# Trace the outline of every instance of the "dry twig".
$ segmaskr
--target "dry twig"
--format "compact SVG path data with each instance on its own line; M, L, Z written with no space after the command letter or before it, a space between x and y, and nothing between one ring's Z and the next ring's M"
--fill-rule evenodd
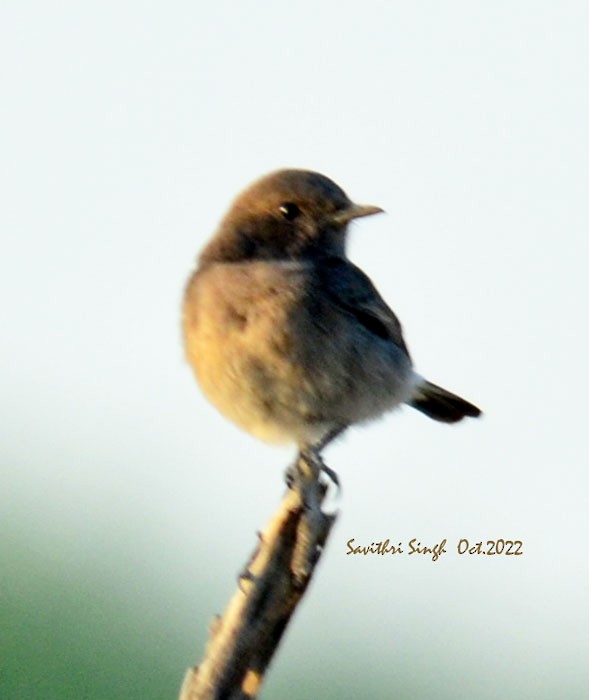
M240 580L240 584L222 616L215 619L211 627L211 636L203 659L199 666L189 670L184 681L179 700L251 700L258 695L267 668L289 622L308 585L336 516L325 514L321 506L327 487L319 481L321 463L308 456L299 456L295 471L296 477L276 512L259 538L258 546Z

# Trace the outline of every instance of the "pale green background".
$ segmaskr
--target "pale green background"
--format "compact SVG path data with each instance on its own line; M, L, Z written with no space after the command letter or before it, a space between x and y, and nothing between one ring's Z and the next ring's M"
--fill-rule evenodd
M3 700L99 700L175 698L186 667L200 658L211 616L222 610L248 554L283 491L282 472L292 453L266 447L229 425L202 398L182 357L178 302L193 260L233 196L254 177L280 166L316 168L339 182L355 200L382 205L389 214L355 224L350 251L401 317L416 364L425 375L481 404L486 418L449 429L408 410L350 434L326 455L342 479L341 515L313 586L272 666L265 698L535 699L581 699L589 696L587 579L587 253L589 6L582 2L503 1L425 2L21 2L0 4L1 315L0 696ZM522 538L524 557L461 558L452 552L436 563L414 557L361 559L344 556L350 536L361 541Z

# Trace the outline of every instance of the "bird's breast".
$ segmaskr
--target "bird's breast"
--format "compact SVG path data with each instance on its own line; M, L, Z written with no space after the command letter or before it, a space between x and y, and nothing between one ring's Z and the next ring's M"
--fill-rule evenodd
M341 423L353 423L375 417L405 399L404 388L411 376L410 361L390 342L373 336L350 315L331 303L318 287L312 265L305 263L214 264L196 272L187 288L184 306L184 333L187 356L206 395L222 413L246 430L267 441L295 440L299 442L318 437L329 428Z

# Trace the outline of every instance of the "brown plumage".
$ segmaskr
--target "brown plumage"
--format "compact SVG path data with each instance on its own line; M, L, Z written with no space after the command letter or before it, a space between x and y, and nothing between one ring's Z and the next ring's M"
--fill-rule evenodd
M398 319L381 297L368 277L346 257L347 224L353 219L383 211L377 207L354 204L336 184L316 172L285 169L258 180L237 198L202 254L197 269L188 282L184 304L184 333L187 355L204 392L223 414L259 438L270 441L294 441L302 447L325 443L328 437L351 425L371 420L405 402L437 421L450 422L480 415L480 410L463 399L427 381L414 372Z

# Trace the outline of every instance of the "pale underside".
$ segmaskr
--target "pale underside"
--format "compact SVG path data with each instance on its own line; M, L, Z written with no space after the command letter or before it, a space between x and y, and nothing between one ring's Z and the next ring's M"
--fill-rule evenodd
M196 272L187 289L184 311L184 331L188 358L206 396L225 416L250 433L267 442L294 442L300 445L315 442L334 428L374 419L409 399L419 378L413 371L398 328L393 325L387 314L398 324L392 313L378 295L366 297L374 309L365 304L362 313L378 315L391 324L391 335L400 341L376 335L355 317L349 298L341 305L336 295L346 293L334 282L334 294L320 290L310 262L257 262L216 263Z

